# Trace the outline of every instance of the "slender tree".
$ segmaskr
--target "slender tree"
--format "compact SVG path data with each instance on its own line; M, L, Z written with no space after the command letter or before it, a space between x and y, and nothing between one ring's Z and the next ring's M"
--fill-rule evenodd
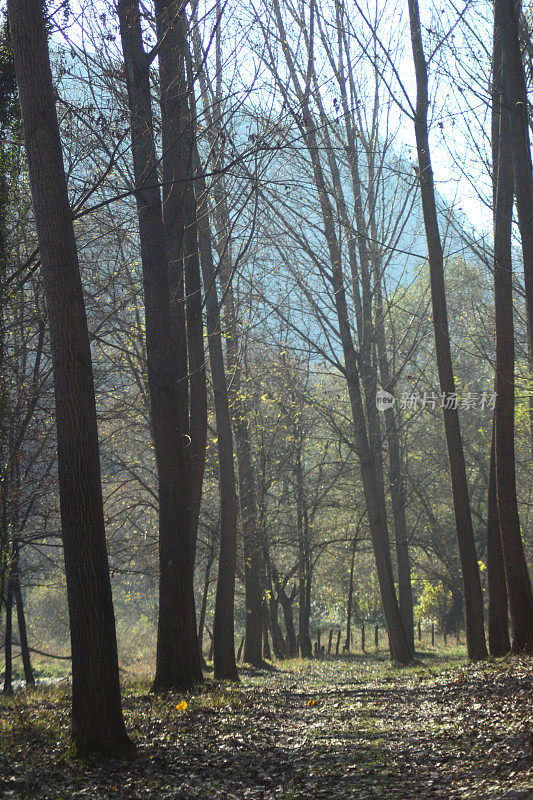
M533 182L527 118L527 100L518 37L515 3L496 2L494 20L494 52L493 61L494 77L493 120L494 228L494 289L496 345L495 472L499 527L506 575L512 635L513 650L533 652L533 595L522 542L516 490L514 431L515 356L514 345L512 252L511 243L513 181L517 203L526 281L526 303L529 317L529 270L533 278Z
M256 480L251 446L247 408L241 390L241 371L240 355L244 343L239 333L238 311L233 284L233 250L231 238L232 225L229 212L227 188L224 177L226 132L223 117L222 75L221 4L217 3L217 20L215 34L216 80L211 80L206 67L206 56L196 27L194 34L194 57L200 85L213 166L222 174L213 184L213 201L211 209L207 202L205 206L213 220L212 241L218 257L218 275L221 286L224 331L228 377L228 391L235 442L238 470L239 508L243 539L244 572L246 618L245 623L244 662L259 666L262 662L263 590L261 578L263 573L262 544L257 521ZM202 224L210 224L208 219L202 214ZM220 596L229 596L226 591ZM226 611L223 616L228 619Z
M222 344L220 308L217 295L216 272L214 265L207 204L207 193L204 179L199 180L199 240L206 304L208 341L214 396L217 431L217 446L219 458L220 528L219 564L213 628L214 642L214 673L216 678L236 680L238 676L235 658L234 635L234 601L237 543L237 518L238 512L231 418Z
M134 748L126 732L122 715L115 624L106 544L100 470L98 434L90 346L78 258L67 189L49 57L44 9L41 0L10 0L8 8L35 221L40 251L41 267L47 300L54 376L61 520L70 623L72 662L72 736L79 754L97 753L113 756L132 756Z
M457 408L445 400L455 396L455 382L452 365L444 273L444 260L438 220L428 134L428 74L422 38L418 0L408 0L412 48L415 68L417 93L414 121L418 160L418 169L429 262L434 334L440 389L445 399L443 406L444 427L448 453L456 527L464 589L468 657L473 660L486 657L487 653L484 629L482 592L474 538L464 454Z

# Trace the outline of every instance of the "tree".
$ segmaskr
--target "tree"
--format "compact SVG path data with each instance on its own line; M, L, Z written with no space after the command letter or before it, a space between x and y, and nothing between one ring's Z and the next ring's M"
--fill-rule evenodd
M198 72L211 157L213 165L220 175L212 184L213 203L210 208L205 194L200 225L207 226L212 233L211 241L218 257L217 276L221 286L221 292L228 378L228 390L238 469L239 505L243 542L246 619L245 626L244 661L259 666L262 662L262 603L263 595L261 577L263 573L262 552L257 520L255 473L251 450L248 417L241 390L241 365L239 355L242 348L242 338L239 334L238 311L233 285L235 263L240 258L234 251L232 239L233 226L229 211L230 198L224 174L226 157L225 143L229 138L224 119L222 90L221 7L216 3L215 42L216 77L214 87L205 65L206 56L196 27L194 42L195 64ZM226 620L227 635L223 634L220 652L215 644L215 652L225 653L223 660L229 667L229 672L234 673L230 650L234 650L233 638L229 634L230 609L223 606L233 603L233 594L229 590L233 579L227 571L219 574L222 580L218 606L218 620ZM224 550L231 566L233 559L229 551L233 549L233 544Z
M193 584L195 529L198 514L195 504L193 468L187 442L193 438L184 427L188 417L187 396L180 381L187 373L183 313L178 294L171 317L171 279L175 293L180 291L185 244L183 230L174 230L176 221L171 211L165 232L157 168L150 89L150 62L143 45L139 7L136 0L122 0L118 7L122 45L125 63L131 126L131 137L143 274L146 328L146 345L152 428L158 471L159 527L159 564L160 570L157 663L153 689L158 690L189 686L203 679L197 636ZM173 150L177 145L171 126L169 142L165 136L167 163L180 155ZM166 96L162 98L163 106L183 100ZM167 73L163 86L167 92L174 78ZM163 38L163 63L168 71L170 65L165 62L165 47L170 43ZM174 175L176 165L171 162L167 168ZM176 21L168 19L169 27ZM169 269L169 258L174 269Z
M375 402L375 376L370 367L372 333L371 314L369 304L360 313L357 295L354 300L360 348L356 349L350 323L351 315L348 307L346 286L354 287L356 283L353 272L348 283L344 274L340 239L336 229L336 220L317 135L318 127L310 104L316 99L310 93L314 56L314 24L318 17L315 3L310 8L309 35L307 41L307 67L305 74L299 75L294 55L289 44L280 5L275 2L274 7L276 25L283 44L282 50L289 77L288 88L279 71L275 70L275 78L293 118L300 131L307 150L318 200L329 260L327 268L319 267L331 291L338 328L335 334L341 345L344 363L342 369L345 375L349 392L354 430L354 445L360 460L361 471L384 609L391 642L391 656L400 663L408 663L412 656L408 640L401 619L395 590L388 534L382 471L381 440ZM364 290L368 295L368 272L362 281ZM289 97L289 87L293 90L293 97Z
M54 377L61 518L70 621L72 660L72 737L78 752L83 755L94 753L115 756L133 755L134 748L126 732L122 715L115 625L105 535L96 412L90 346L78 259L64 169L49 58L44 10L39 0L10 0L8 8L35 220L48 308Z
M417 96L414 119L418 161L418 169L430 268L433 324L440 389L446 399L455 395L455 383L451 355L444 275L444 262L435 197L428 133L428 74L423 45L418 0L409 0L409 13L412 47L416 78ZM483 604L481 586L474 539L465 461L457 408L447 408L444 402L443 407L443 417L449 461L456 525L464 589L468 655L473 660L484 658L487 654L483 622Z
M494 206L494 292L496 339L496 386L497 398L495 416L495 464L498 517L506 576L512 632L513 650L533 652L533 596L522 542L516 492L514 428L515 404L513 293L511 246L513 183L516 197L524 261L526 297L530 343L533 320L533 183L530 151L524 74L521 58L514 2L496 2L494 17L494 109L493 136Z
M217 294L216 272L214 266L205 181L200 178L198 216L200 253L206 298L207 328L217 427L217 444L219 459L220 521L220 545L217 590L213 628L214 646L214 672L216 678L236 680L238 676L235 658L234 633L234 600L237 544L237 517L238 513L231 418L222 343L220 307ZM197 156L198 169L200 164Z

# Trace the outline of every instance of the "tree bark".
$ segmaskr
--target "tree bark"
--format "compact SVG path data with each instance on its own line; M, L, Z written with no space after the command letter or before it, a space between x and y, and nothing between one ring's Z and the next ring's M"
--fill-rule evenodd
M186 412L183 408L183 396L178 398L179 374L174 332L171 326L169 276L154 138L150 91L149 63L143 47L138 0L120 0L118 11L128 93L133 161L136 187L135 194L138 216L145 305L147 362L153 436L158 475L159 515L159 605L156 668L152 691L161 691L173 688L188 688L203 679L196 626L193 584L194 550L194 519L191 498L193 477L190 457L183 445L183 422Z
M175 352L179 359L176 365L178 401L180 421L183 426L183 444L191 469L188 503L191 516L190 531L193 571L204 471L207 434L207 396L202 311L201 272L199 257L198 227L193 175L196 155L196 111L192 86L195 76L187 74L190 58L185 9L175 0L155 0L157 34L160 47L158 55L160 76L163 190L163 220L169 272L171 316L171 330Z
M494 220L494 282L496 338L496 377L495 442L496 486L499 523L507 585L513 650L533 652L533 595L521 535L516 492L514 437L514 341L511 246L512 198L510 185L514 184L523 254L530 353L533 321L533 182L529 135L529 118L525 79L518 36L517 3L498 0L495 4L494 35L494 54L502 59L500 85L495 90L503 100L499 102L499 148L494 166L496 177Z
M525 74L521 51L519 32L519 19L521 11L521 2L516 0L496 0L494 5L495 13L495 34L501 42L494 45L500 47L503 60L503 79L505 91L504 105L509 110L510 126L510 145L514 176L514 186L523 254L528 339L530 360L533 356L533 184L532 163L529 130L529 112Z
M8 7L33 204L48 311L54 375L61 519L71 634L72 670L72 736L79 754L133 755L134 748L126 733L122 715L115 624L105 534L95 399L88 329L77 253L64 169L48 50L46 26L41 0L10 0Z
M492 656L502 656L507 654L511 647L508 626L508 604L504 565L498 517L495 468L494 420L492 432L488 487L487 534L488 611L488 635L489 651Z
M286 658L286 647L282 632L279 623L279 598L277 593L274 588L271 565L266 546L263 559L266 569L266 589L270 627L272 639L272 643L275 657L279 660Z
M220 539L219 564L213 629L214 641L214 678L236 680L238 676L235 656L234 633L234 602L237 544L237 518L238 512L231 418L222 344L220 310L217 294L216 275L214 266L207 206L207 196L205 182L200 180L199 187L200 200L199 207L199 241L206 303L208 342L214 395L219 463L220 523Z
M12 624L13 592L13 582L11 576L7 579L7 591L5 600L6 612L4 647L4 661L5 665L3 690L4 694L12 694L13 690L12 685Z
M414 632L413 601L406 514L406 498L399 435L394 408L390 407L384 411L386 433L389 457L389 483L393 515L398 578L398 589L400 612L405 633L412 656L415 654ZM385 336L385 321L383 305L382 278L382 265L380 253L371 252L374 278L374 291L376 299L376 317L374 325L379 367L382 387L391 393L393 389ZM379 238L375 217L375 202L373 184L373 166L369 181L370 209L370 224L372 240L376 244ZM378 248L374 243L372 252Z
M262 615L263 589L261 581L263 566L261 555L262 543L257 520L256 479L251 447L246 405L241 396L241 367L239 357L241 346L237 323L237 313L232 283L233 274L231 259L231 223L226 203L223 177L213 183L213 204L212 213L216 222L217 234L214 240L219 259L219 276L222 289L226 346L227 370L230 376L229 395L235 439L238 471L239 505L243 539L245 599L246 615L245 626L244 661L259 666L262 661ZM222 51L220 26L216 27L215 42L217 73L216 88L213 92L205 70L200 39L195 31L195 64L203 97L207 98L210 91L213 97L212 108L204 101L204 111L215 167L223 171L224 163L223 145L219 144L225 140L222 118L221 75Z
M409 12L412 47L416 76L417 96L415 118L415 128L420 186L429 262L434 333L440 389L445 398L456 395L451 354L444 276L444 261L439 229L429 145L427 118L429 104L427 67L423 48L418 0L409 0ZM464 588L467 643L468 657L473 660L484 658L487 654L484 629L482 591L474 539L464 454L457 408L447 408L444 402L443 412L445 435L448 453L457 536Z
M310 585L311 581L310 568L309 537L309 526L307 508L304 495L303 472L300 453L298 455L295 472L296 482L297 519L299 563L298 568L299 594L299 629L298 634L301 658L312 658L312 647L310 635Z

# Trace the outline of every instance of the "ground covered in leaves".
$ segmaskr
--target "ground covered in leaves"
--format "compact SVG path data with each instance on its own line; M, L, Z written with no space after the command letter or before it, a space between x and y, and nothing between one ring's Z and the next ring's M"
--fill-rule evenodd
M209 682L193 693L150 696L140 683L125 685L124 705L128 728L138 745L138 758L132 762L82 763L70 756L68 749L69 686L42 687L0 700L0 798L68 799L73 798L157 798L161 800L283 800L388 799L463 798L528 800L533 797L531 718L533 706L533 660L513 658L466 666L460 656L424 654L415 668L399 671L378 655L307 662L290 661L263 671L244 669L238 686Z

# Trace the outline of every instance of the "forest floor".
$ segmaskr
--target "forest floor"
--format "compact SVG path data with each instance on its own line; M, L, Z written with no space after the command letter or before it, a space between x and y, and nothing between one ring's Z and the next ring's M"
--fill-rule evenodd
M524 658L511 658L474 665L465 664L463 653L422 653L416 667L399 671L381 655L356 656L305 662L294 660L263 670L243 669L239 685L206 683L196 692L150 696L144 683L125 683L124 704L127 726L138 746L138 758L131 762L81 762L69 755L68 742L70 697L68 684L16 692L12 698L0 698L0 798L65 799L76 798L156 798L160 800L319 800L371 800L424 800L428 798L496 800L533 798L531 719L533 707L533 660Z

